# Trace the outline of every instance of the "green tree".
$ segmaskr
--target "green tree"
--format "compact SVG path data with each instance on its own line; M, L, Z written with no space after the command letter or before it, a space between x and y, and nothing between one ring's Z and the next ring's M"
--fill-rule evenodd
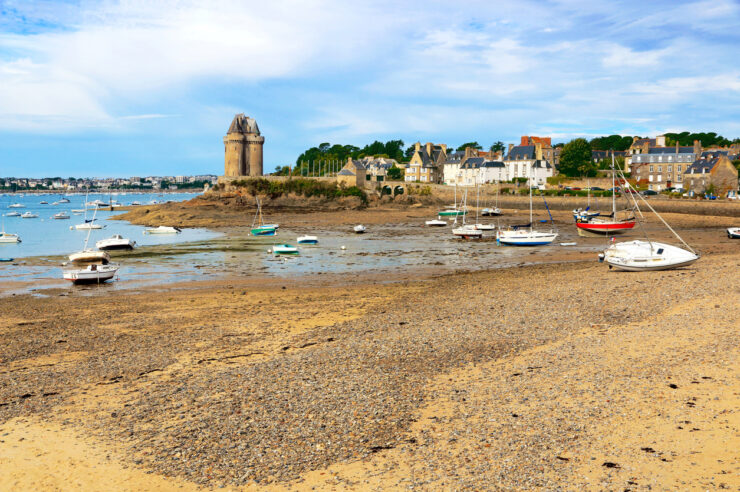
M591 147L588 141L582 138L577 138L565 144L561 153L559 171L569 177L582 176L595 176L597 167L593 162L591 156Z
M633 137L629 136L613 135L603 137L597 137L591 140L590 143L592 150L610 150L623 151L629 148L633 141Z
M489 150L492 152L503 152L505 148L505 146L503 142L502 141L498 141L491 145Z
M393 180L397 181L403 179L404 173L403 169L400 168L395 166L392 166L387 172L387 176L389 180Z
M476 141L472 142L464 143L455 150L457 151L464 151L465 147L470 147L478 150L482 150L483 147L477 142Z

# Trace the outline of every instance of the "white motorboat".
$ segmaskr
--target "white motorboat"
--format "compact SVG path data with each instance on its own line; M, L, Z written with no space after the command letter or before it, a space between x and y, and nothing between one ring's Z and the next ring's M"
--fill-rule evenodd
M365 226L360 224L361 225L355 225L353 229L355 233L360 234L367 232Z
M33 213L29 211L24 213L19 217L26 219L31 218L37 218L39 217L38 214Z
M430 220L425 222L426 227L427 226L434 227L443 227L449 225L446 221L438 219L433 219L435 220Z
M85 223L75 225L74 228L78 230L93 230L102 229L106 226L94 222L95 219L92 219L92 220L84 222Z
M114 277L118 270L118 266L114 265L100 265L92 264L82 268L71 268L63 270L63 278L72 282L75 284L85 284L106 282Z
M72 209L71 211L75 214L80 214L85 213L85 209Z
M70 203L70 200L66 198L62 198L57 202L61 204L62 203Z
M740 239L740 227L734 227L732 228L728 228L727 231L728 238L733 239Z
M483 231L479 229L478 230L474 224L466 224L452 230L452 234L458 237L466 239L477 239L483 237Z
M159 226L154 228L146 228L144 232L146 234L177 234L181 232L180 228L175 227L165 226Z
M17 243L22 242L20 237L16 234L7 233L3 231L4 232L0 232L0 243Z
M9 204L8 208L25 208L25 205L24 205L20 203L15 203L10 205Z
M110 256L107 252L85 248L83 250L69 255L69 260L75 263L99 263L107 264L110 260Z
M70 215L63 211L57 213L52 216L53 219L70 219Z
M19 217L21 214L18 212L9 212L4 216L13 217Z
M273 254L278 255L298 255L299 251L297 247L287 244L279 244L273 246L272 250Z
M134 201L129 205L134 206L138 206L142 204L138 201Z
M38 203L44 205L48 204L48 202L46 201L42 201Z
M103 251L112 250L131 250L135 248L136 242L126 238L123 238L120 234L116 234L111 237L96 242L96 248Z
M636 240L627 242L614 243L602 253L599 256L600 261L604 261L612 268L629 271L642 271L663 270L683 267L692 264L700 258L699 254L671 245L649 241Z
M304 235L297 238L297 243L300 244L306 244L313 245L318 244L318 240L317 236L308 235Z

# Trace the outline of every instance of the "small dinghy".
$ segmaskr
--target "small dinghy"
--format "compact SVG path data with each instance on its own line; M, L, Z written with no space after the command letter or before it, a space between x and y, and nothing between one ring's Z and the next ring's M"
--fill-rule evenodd
M44 205L48 204L48 202L46 201L42 201L38 203Z
M353 229L355 233L360 234L367 232L365 226L360 224L361 225L355 225Z
M135 248L136 242L126 238L124 238L120 234L116 234L109 238L101 240L96 242L96 247L100 250L106 251L109 250L132 250Z
M62 211L55 214L54 214L52 218L55 219L59 220L64 219L70 219L70 217L67 213Z
M35 214L29 211L30 212L26 212L21 215L21 218L27 219L32 218L37 218L39 217L38 214Z
M10 262L14 261L14 258L0 258L0 262Z
M63 270L63 278L70 281L74 284L82 284L103 283L113 278L118 271L118 267L115 265L102 265L92 264L82 268L71 268Z
M475 228L482 231L490 231L495 230L495 224L483 224L477 223L479 224L475 224Z
M728 228L727 231L728 238L733 239L740 239L740 227L735 227L733 228Z
M305 235L297 238L297 243L300 244L306 244L313 245L318 244L318 238L315 236L309 235Z
M278 255L298 255L299 251L297 247L287 244L279 244L274 246L273 246L272 250L273 254Z
M443 227L449 225L446 221L438 219L433 219L435 220L430 220L425 222L425 225L431 227Z
M146 228L144 232L146 234L177 234L181 232L180 228L175 227L165 226L159 226L154 228Z

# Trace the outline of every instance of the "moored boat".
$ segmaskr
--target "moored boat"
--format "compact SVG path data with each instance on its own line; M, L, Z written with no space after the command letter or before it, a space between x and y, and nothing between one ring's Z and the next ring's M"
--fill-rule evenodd
M107 264L110 260L110 256L107 252L103 251L88 249L86 248L81 251L68 255L69 260L75 263L98 263Z
M10 205L9 204L8 208L25 208L25 205L24 205L20 203L15 203Z
M102 265L92 264L82 268L71 268L63 269L63 278L72 282L75 284L85 284L106 282L114 277L118 270L117 265Z
M434 227L443 227L448 225L449 224L445 221L439 219L435 219L433 220L429 220L425 222L426 227L427 226Z
M96 247L100 250L106 251L109 250L131 250L135 248L136 242L129 239L125 238L118 234L116 234L111 237L106 239L101 240L96 242Z
M306 244L313 245L318 244L318 238L315 236L309 235L305 235L297 238L297 243L300 244Z
M299 251L297 247L287 244L279 244L274 246L273 246L272 250L273 254L278 255L298 255Z
M452 230L452 234L458 237L465 239L480 239L483 235L483 231L479 229L478 230L474 224L466 224Z
M62 211L55 214L51 217L54 219L60 220L61 219L70 219L70 214L69 216L66 212Z
M496 236L497 242L501 244L513 246L538 246L551 244L558 236L557 232L551 229L550 231L537 231L533 227L532 191L530 185L530 220L529 224L511 226L506 230L499 229Z
M728 238L733 239L740 239L740 227L732 227L727 229L727 232Z
M39 217L38 214L33 213L29 211L24 213L19 217L26 219L31 218L37 218Z
M360 224L361 225L355 225L353 229L355 233L360 234L364 233L366 232L366 228L365 226Z
M12 217L19 217L21 214L18 212L9 212L5 214L5 216Z
M277 232L279 225L277 224L264 224L261 206L261 204L258 198L256 198L257 208L253 222L250 231L251 235L256 236L275 236Z
M607 263L611 267L627 271L642 271L663 270L684 267L692 264L700 258L699 254L671 245L649 241L635 240L633 241L614 243L599 255L599 260Z
M145 228L144 234L177 234L181 232L180 228L168 226L160 226L156 227Z

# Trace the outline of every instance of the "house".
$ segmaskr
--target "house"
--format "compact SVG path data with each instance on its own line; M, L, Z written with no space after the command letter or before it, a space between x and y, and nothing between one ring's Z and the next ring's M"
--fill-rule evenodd
M393 167L400 167L397 161L394 159L379 157L366 156L359 160L359 163L366 169L366 179L372 181L380 182L386 180L387 171Z
M610 150L606 151L600 150L592 150L592 161L598 164L607 159L611 160L612 154L616 158L620 157L624 158L626 155L626 151L616 151Z
M351 157L349 157L347 162L343 168L337 173L337 183L341 186L351 187L355 186L360 188L364 187L366 179L366 170L359 160L353 161Z
M665 135L658 135L655 139L634 137L632 143L626 152L625 159L625 172L634 172L633 167L633 162L641 165L647 162L644 158L635 158L636 155L641 155L650 154L650 149L661 148L673 148L666 146L666 139ZM695 139L692 153L696 156L688 162L693 162L701 152L701 142ZM683 149L687 151L688 147L681 147Z
M697 194L701 194L710 191L719 196L725 196L731 191L738 192L738 171L727 156L721 152L704 156L693 162L684 172L683 180L689 191Z
M550 162L554 162L554 150L551 141L551 137L523 136L521 136L520 142L520 146L540 145L542 153L542 158Z
M517 178L528 178L529 186L538 186L545 185L548 177L554 176L554 168L548 160L544 159L542 147L541 143L535 141L535 145L524 145L516 146L510 145L508 154L504 160L504 164L506 165L508 182Z
M428 142L422 146L420 142L416 142L414 153L410 161L406 167L405 176L405 181L414 181L433 183L441 183L443 179L444 164L447 160L447 146L444 144L433 144Z
M640 152L631 155L631 174L641 186L647 184L649 190L659 191L669 188L684 189L684 171L701 155L700 144L697 140L694 146L681 146L677 144L673 147L657 146L640 148ZM663 143L659 136L658 143Z

